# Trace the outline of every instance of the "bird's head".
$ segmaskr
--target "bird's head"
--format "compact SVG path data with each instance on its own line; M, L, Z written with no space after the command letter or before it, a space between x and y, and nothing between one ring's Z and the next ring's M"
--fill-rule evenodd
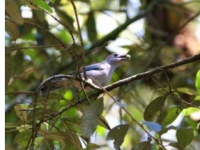
M115 53L110 55L106 58L105 59L104 61L108 62L110 64L116 66L114 67L118 67L121 63L125 61L130 60L131 56L127 54L123 55L122 55Z

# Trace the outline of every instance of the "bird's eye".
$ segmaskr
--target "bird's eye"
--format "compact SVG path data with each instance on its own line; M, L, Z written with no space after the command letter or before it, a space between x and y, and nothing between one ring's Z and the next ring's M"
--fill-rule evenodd
M114 54L114 57L117 57L118 55L119 54Z

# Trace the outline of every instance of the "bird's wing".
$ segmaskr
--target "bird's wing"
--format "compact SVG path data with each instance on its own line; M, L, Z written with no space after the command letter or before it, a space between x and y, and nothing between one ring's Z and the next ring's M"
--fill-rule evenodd
M97 64L93 64L91 65L85 66L85 70L86 72L89 71L95 71L96 69L96 71L100 70L104 70L101 63L95 63ZM74 71L69 74L71 75L75 74L75 71ZM83 68L81 68L81 73L83 73Z

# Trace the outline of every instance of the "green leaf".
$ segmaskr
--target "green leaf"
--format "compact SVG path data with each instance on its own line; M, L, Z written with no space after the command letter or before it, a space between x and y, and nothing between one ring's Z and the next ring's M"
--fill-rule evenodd
M60 133L50 132L52 131L40 129L38 133L42 136L47 139L58 141L60 141L64 139L65 140L66 140L66 136L64 134Z
M12 68L13 63L12 65L12 59L10 55L11 54L6 54L5 57L5 86L7 86L9 82L11 77L12 77L12 70L13 66Z
M179 130L178 128L176 135L178 143L183 150L187 145L189 145L190 144L192 140L194 135L193 134L193 130L190 128L180 128Z
M167 110L167 111L162 114L164 115L161 115L161 118L159 122L160 122L162 126L166 126L173 122L178 116L180 112L180 109L176 107L173 107Z
M97 116L102 114L103 108L103 98L101 98L97 100L90 105L84 113L81 119L82 129L82 135L85 137L89 137L95 130L97 126Z
M21 25L23 24L23 18L22 18L20 13L19 6L13 1L6 1L5 4L5 8L6 12L12 19L13 20L17 23Z
M29 140L31 135L31 131L23 131L25 132L21 132L15 136L14 141L15 144L19 144L22 148L25 148L28 142L28 140Z
M40 7L39 9L35 2L35 0L24 0L23 3L32 9L39 10L40 10Z
M170 130L174 130L178 129L174 126L170 126L168 127L163 127L161 131L160 130L159 135L161 135L169 131Z
M199 95L200 95L200 70L199 70L196 75L195 86L196 84L196 90Z
M7 21L5 23L5 29L6 31L9 35L12 40L16 40L18 38L19 34L18 28L17 27L14 23Z
M23 61L24 56L22 52L19 50L19 52L18 50L16 54L15 54L13 59L14 63L14 69L12 70L14 70L13 74L15 75L21 72L22 68L23 68L23 64L24 60Z
M23 104L18 104L14 106L14 111L15 109L16 114L19 118L21 120L24 122L28 121L27 120L27 115L26 111L21 111L25 109L26 109Z
M119 125L110 130L106 138L108 140L114 140L114 147L117 149L119 149L122 144L124 140L124 138L129 128L129 125L127 124L123 124L125 125Z
M81 123L81 122L79 118L75 119L76 118L63 118L62 121L65 127L66 132L70 132L68 131L72 132L76 132L77 134L81 134L81 129L80 131Z
M75 147L77 148L75 149L82 149L81 143L78 134L77 136L77 132L72 129L73 124L70 125L65 118L64 124L66 132L68 132L68 135L67 136L71 144Z
M14 128L18 127L18 125L14 123L5 123L5 128Z
M88 143L87 146L88 147L83 150L93 150L101 147L93 143Z
M120 0L120 6L126 6L128 2L127 0Z
M35 0L35 2L38 6L39 7L42 9L47 11L51 13L53 12L51 8L48 4L41 0Z
M173 142L168 145L176 148L179 149L181 149L178 143L174 142Z
M149 104L146 108L144 114L144 119L147 121L153 121L153 119L156 113L161 109L164 104L165 101L167 97L166 95L162 95L164 96L160 96L158 97Z
M52 3L55 3L55 0L48 0Z
M73 27L74 20L71 16L66 13L67 12L60 9L56 8L55 9L55 10L60 20L70 28L70 30L74 31L74 25Z
M100 115L97 120L98 120L98 124L103 127L109 130L110 128L110 127L106 119L104 119L106 118L102 116L102 115Z
M200 101L200 95L197 95L194 100L195 101Z
M185 87L181 88L177 88L176 90L179 92L184 93L188 95L197 95L197 92L195 90L188 88Z
M64 99L68 100L72 100L73 96L73 94L71 90L67 90L64 94L63 98L64 96Z
M143 142L142 142L134 146L131 150L151 150L151 146L150 141L145 141Z
M54 104L63 98L62 97L62 96L58 94L54 93L50 93L48 97L47 105L48 103L47 108L48 110L48 107L54 106L56 106L51 104ZM45 97L43 96L39 96L37 100L37 105L38 109L42 104L44 106ZM29 109L32 108L33 108L34 104L34 101L30 103L28 107Z
M48 149L54 150L55 149L54 146L53 141L49 139L44 138L40 139L37 139L36 137L36 141L34 141L38 143L36 145L40 144L39 145L37 148L37 150L50 150Z
M161 131L162 127L161 125L155 122L152 122L144 121L142 122L152 130L156 132L157 132Z
M182 110L182 114L185 116L189 116L191 114L200 110L199 108L194 107L190 107Z
M96 41L97 37L96 24L94 16L94 13L92 12L90 12L88 16L88 18L86 22L87 33L88 33L89 38L92 42Z

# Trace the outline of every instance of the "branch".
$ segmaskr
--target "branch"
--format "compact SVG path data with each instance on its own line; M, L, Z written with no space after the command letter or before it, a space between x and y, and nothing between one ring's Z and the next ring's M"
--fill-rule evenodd
M35 45L27 47L11 47L5 48L7 52L8 51L11 52L17 50L31 49L41 49L45 48L58 47L62 47L62 45L60 44L55 44L51 45L40 45L42 46Z
M197 54L197 55L190 57L181 61L169 64L159 67L156 68L149 71L143 72L145 73L140 73L129 77L118 81L112 84L105 87L104 87L107 91L111 91L111 90L121 86L129 83L133 81L148 77L152 75L163 71L164 70L172 69L176 67L178 67L182 65L194 62L200 60L200 54Z
M82 53L82 64L83 68L84 78L87 79L87 77L85 69L85 56L84 45L82 36L81 31L80 25L77 12L76 6L73 1L74 0L70 0L71 3L73 7L75 15L76 21L77 23L79 36L81 45Z
M101 39L97 41L87 48L84 50L91 50L104 44L111 40L117 39L115 38L125 29L131 24L134 22L138 21L140 19L145 17L152 9L157 3L157 1L154 1L146 8L147 9L141 12L136 16L131 19L128 20L124 23L112 31Z
M172 69L180 66L200 60L200 54L197 54L197 55L190 57L178 62L176 62L159 67L152 69L152 70L137 74L126 78L118 81L110 85L104 87L104 88L106 91L110 91L123 85L127 84L136 80L137 80L148 77L155 74L163 71L164 70ZM62 78L72 79L73 77L70 75L56 75L49 78L39 85L38 88L36 92L39 92L42 86L48 82L55 79ZM100 93L103 93L103 90L97 86L89 82L85 81L83 81L91 87L97 90L99 90ZM78 81L81 79L73 79ZM20 93L19 91L18 93ZM9 94L8 92L7 94Z
M180 31L189 23L193 20L200 15L200 11L198 12L194 15L191 17L185 22L180 26L171 34L167 40L158 47L155 49L155 54L150 60L147 64L144 70L145 72L148 68L156 59L164 46L168 44Z

